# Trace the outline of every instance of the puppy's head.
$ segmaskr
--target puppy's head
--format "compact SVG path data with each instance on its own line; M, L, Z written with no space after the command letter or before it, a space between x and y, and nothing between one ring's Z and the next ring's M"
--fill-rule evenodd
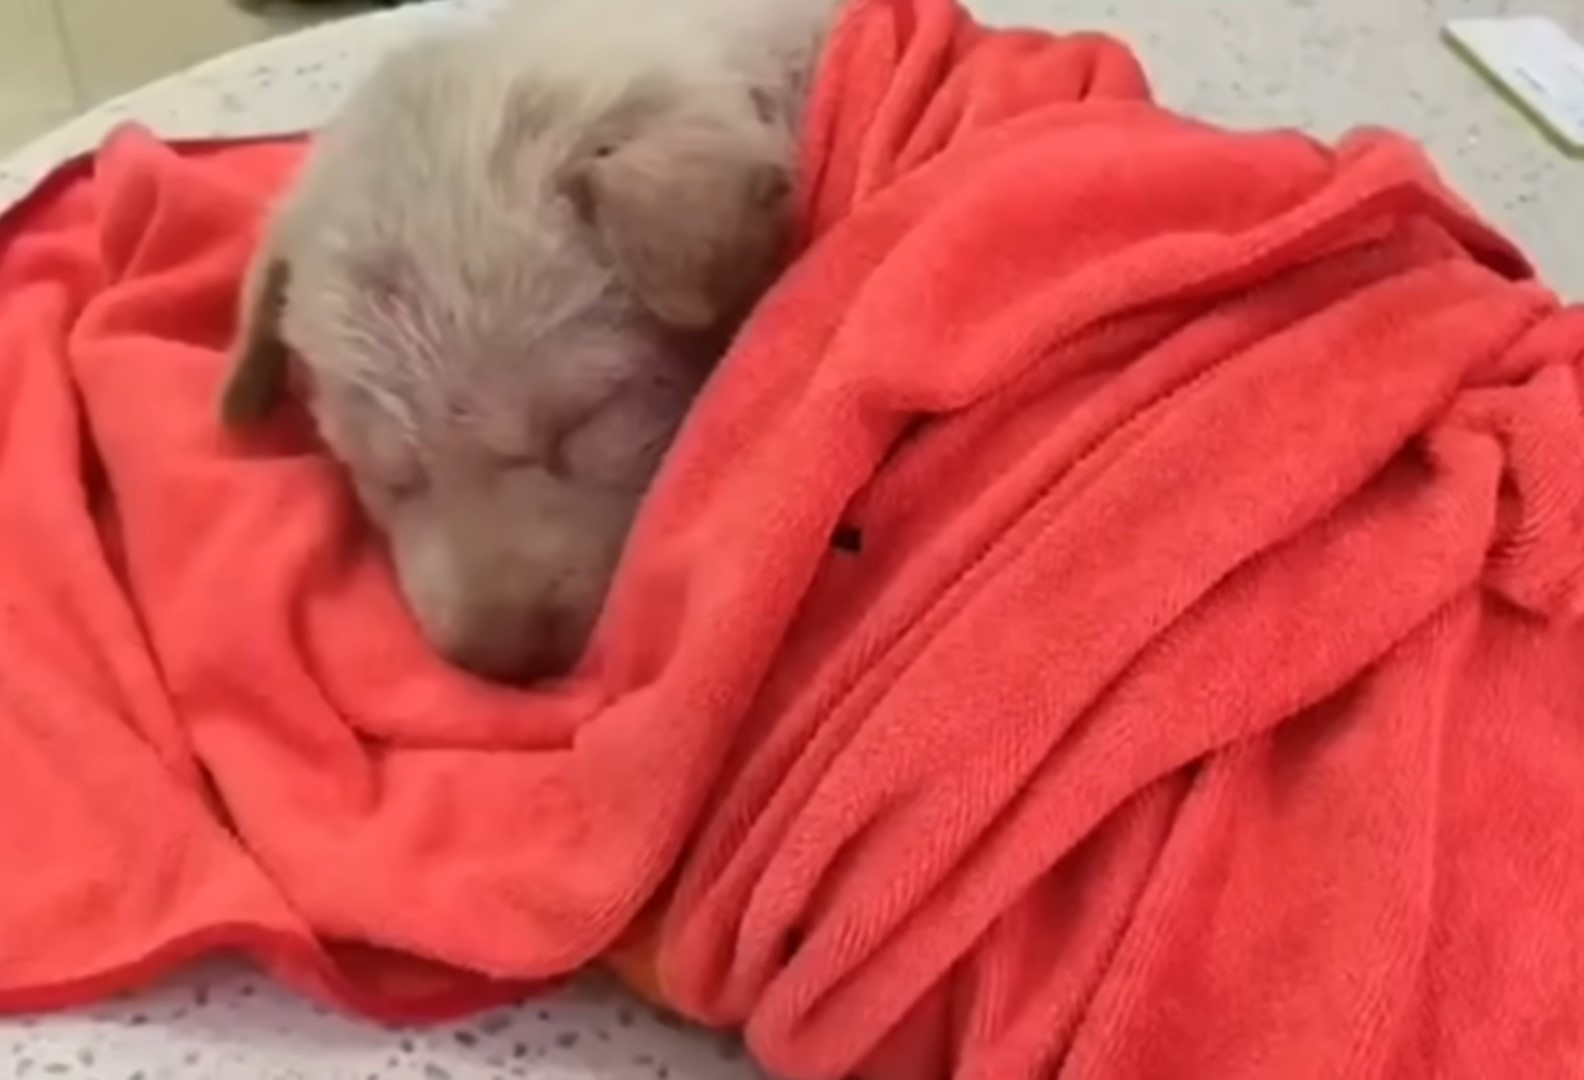
M301 360L309 406L332 454L344 464L367 514L387 533L404 596L429 641L456 663L492 678L521 679L564 674L580 655L605 594L637 505L732 324L767 282L784 235L788 138L756 108L752 94L718 94L637 73L598 85L541 83L489 65L462 43L437 41L396 58L371 80L321 139L269 229L244 288L242 322L222 409L233 426L260 418L282 397L289 354Z

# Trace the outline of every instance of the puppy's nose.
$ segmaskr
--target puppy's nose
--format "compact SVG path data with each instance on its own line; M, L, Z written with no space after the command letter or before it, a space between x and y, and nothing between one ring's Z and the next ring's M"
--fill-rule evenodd
M552 679L569 674L579 658L582 645L565 630L566 620L554 612L543 612L511 620L484 619L461 628L440 644L441 650L451 662L484 678L501 682L524 683Z

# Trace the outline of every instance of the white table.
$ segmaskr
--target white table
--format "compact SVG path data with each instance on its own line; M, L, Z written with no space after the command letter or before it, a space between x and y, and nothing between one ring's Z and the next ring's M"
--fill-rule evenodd
M1505 10L1509 0L1011 0L976 0L975 7L993 21L1116 30L1142 52L1164 101L1184 111L1237 125L1302 126L1328 136L1359 123L1382 123L1418 135L1442 162L1455 186L1525 246L1559 292L1584 298L1584 167L1557 154L1439 44L1437 31L1443 19ZM419 1033L382 1030L326 1014L274 988L254 973L221 965L191 971L159 990L78 1013L25 1022L0 1022L0 1077L172 1080L626 1080L745 1080L757 1076L731 1044L667 1026L609 986L590 984L461 1026ZM100 107L0 162L0 206L8 205L63 160L95 145L107 129L131 117L171 137L243 136L309 129L331 114L352 82L393 43L442 21L478 18L499 0L443 0L330 24L224 56ZM1584 7L1575 0L1528 0L1524 11L1551 15L1584 38Z

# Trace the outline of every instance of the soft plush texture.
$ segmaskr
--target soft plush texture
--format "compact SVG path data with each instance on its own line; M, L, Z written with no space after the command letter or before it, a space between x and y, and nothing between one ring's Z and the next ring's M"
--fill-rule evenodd
M1127 52L1101 39L983 31L946 0L858 0L831 42L806 133L806 245L701 400L644 512L585 668L568 685L514 693L451 672L425 652L338 478L293 414L258 439L222 435L213 415L237 282L261 210L298 159L292 144L173 150L131 131L0 224L0 900L0 1009L41 1009L108 993L206 949L243 948L304 990L384 1018L424 1018L501 1001L607 954L686 1016L745 1029L757 1057L785 1077L929 1080L1574 1076L1584 1064L1584 590L1584 311L1562 306L1400 138L1369 132L1329 150L1296 135L1224 133L1154 108Z

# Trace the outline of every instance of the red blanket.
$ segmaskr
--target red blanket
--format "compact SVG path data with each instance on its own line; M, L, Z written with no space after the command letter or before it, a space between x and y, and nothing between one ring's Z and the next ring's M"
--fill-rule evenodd
M482 686L432 660L401 609L379 550L295 416L259 441L225 438L213 418L234 293L260 211L297 162L296 145L173 150L128 132L0 224L0 1010L50 1008L113 991L205 949L240 948L305 990L384 1017L423 1018L495 1002L595 959L632 928L665 998L688 1016L745 1028L760 1059L788 1077L888 1080L1063 1078L1578 1077L1584 1070L1584 311L1563 308L1398 138L1366 133L1331 151L1293 134L1228 134L1152 108L1132 59L1108 41L982 31L944 0L859 0L830 45L808 129L805 254L759 311L699 406L643 516L585 669L566 687L527 694Z

